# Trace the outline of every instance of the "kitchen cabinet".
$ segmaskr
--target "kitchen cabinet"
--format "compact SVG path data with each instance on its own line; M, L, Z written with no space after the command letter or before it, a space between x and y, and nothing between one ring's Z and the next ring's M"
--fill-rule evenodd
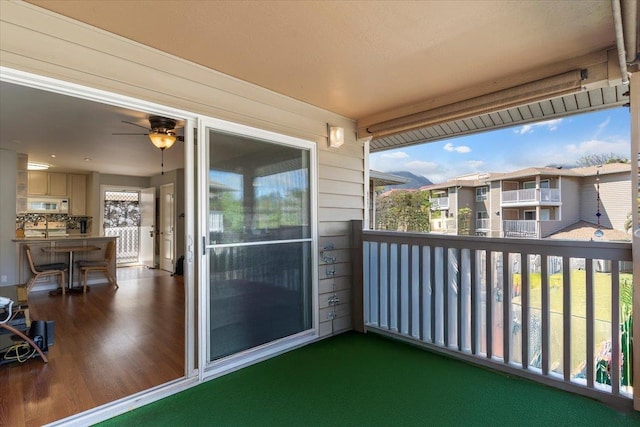
M70 216L86 216L86 192L87 184L86 175L78 174L69 174L69 188L70 210Z
M38 171L28 171L28 194L32 196L56 196L67 197L67 174L61 173Z
M17 156L16 188L16 214L24 214L27 210L28 182L28 171L27 167L28 159L27 155L19 153Z

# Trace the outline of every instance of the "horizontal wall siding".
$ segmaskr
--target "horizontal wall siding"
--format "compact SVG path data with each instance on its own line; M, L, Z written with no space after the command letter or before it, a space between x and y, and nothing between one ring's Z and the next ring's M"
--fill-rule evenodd
M624 230L624 224L628 214L632 208L630 173L624 173L620 174L600 175L600 211L602 215L600 219L601 226L610 227L619 230ZM593 223L597 223L597 203L596 176L584 178L580 187L580 216L582 220Z
M337 150L327 147L323 144L319 145L320 178L319 183L319 236L320 257L319 280L320 332L322 336L341 332L352 328L351 315L351 292L352 278L350 224L351 219L363 220L364 214L364 147L361 142L350 143L347 150L341 151L347 144ZM324 251L323 248L333 248Z

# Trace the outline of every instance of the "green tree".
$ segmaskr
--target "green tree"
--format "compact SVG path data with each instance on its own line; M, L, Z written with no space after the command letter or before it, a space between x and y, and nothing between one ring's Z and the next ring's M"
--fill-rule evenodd
M395 190L379 196L376 202L376 228L385 230L396 231L429 232L429 210L430 206L428 193L423 191L407 190Z
M471 209L467 207L458 209L458 214L457 218L458 222L458 235L470 235L471 225L470 223L471 219Z
M578 167L596 166L605 164L616 163L629 163L629 159L621 155L611 153L607 154L596 154L586 155L580 158L576 162Z
M632 227L632 212L629 212L625 221L624 228L626 232L630 232L629 231Z

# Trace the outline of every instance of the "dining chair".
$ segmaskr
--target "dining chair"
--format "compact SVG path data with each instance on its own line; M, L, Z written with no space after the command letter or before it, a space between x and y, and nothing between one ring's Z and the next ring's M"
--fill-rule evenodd
M26 285L26 293L28 294L31 289L35 284L36 281L41 277L52 276L59 275L59 285L64 296L66 283L65 278L65 271L69 268L65 263L35 264L32 255L31 250L29 245L25 245L25 250L30 269L32 275Z
M83 292L86 293L88 281L88 273L92 271L99 271L103 272L111 284L118 288L119 286L116 279L111 272L111 266L116 254L116 243L114 239L108 242L105 251L105 255L103 260L93 261L79 261L78 266L80 269L79 275L81 282L83 285Z

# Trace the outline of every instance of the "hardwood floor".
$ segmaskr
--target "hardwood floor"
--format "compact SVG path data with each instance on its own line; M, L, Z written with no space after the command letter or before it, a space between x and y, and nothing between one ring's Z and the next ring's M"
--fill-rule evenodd
M0 366L0 426L39 426L95 407L184 376L184 284L181 276L173 277L167 272L136 267L118 269L119 290L107 284L93 285L87 295L48 296L47 292L33 292L28 296L32 320L53 320L55 324L54 345L48 349L49 364L44 364L40 358L31 359L24 363L14 363Z

